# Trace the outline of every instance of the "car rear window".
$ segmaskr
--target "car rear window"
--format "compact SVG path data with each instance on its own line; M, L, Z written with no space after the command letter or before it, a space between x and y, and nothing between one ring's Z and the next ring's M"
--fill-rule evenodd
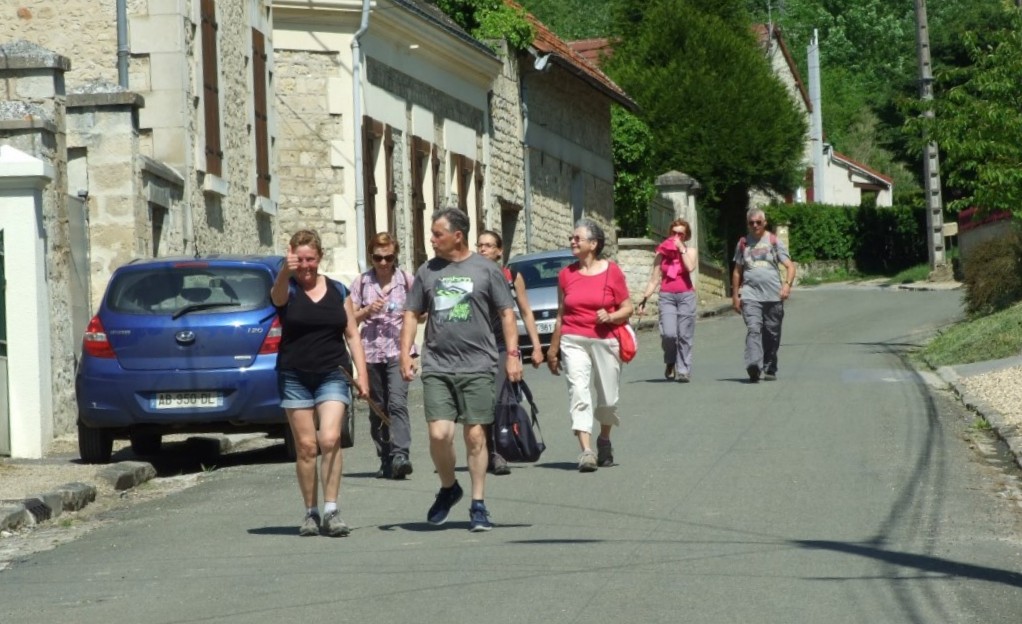
M108 290L107 307L117 312L141 314L169 314L193 305L210 306L197 313L212 313L269 307L269 291L271 287L271 275L264 270L242 267L222 267L202 265L186 265L178 267L155 267L150 270L138 270L122 272L116 275Z
M533 288L552 287L557 285L557 277L561 269L575 262L576 258L572 256L568 256L511 263L509 266L519 272L522 276L527 288Z

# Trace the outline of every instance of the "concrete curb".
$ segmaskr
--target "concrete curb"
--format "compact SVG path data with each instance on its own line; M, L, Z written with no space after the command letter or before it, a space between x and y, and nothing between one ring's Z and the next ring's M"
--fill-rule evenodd
M944 382L948 384L964 405L988 422L998 437L1005 442L1015 459L1015 463L1022 469L1022 433L1013 430L1002 414L980 399L965 391L964 386L961 382L962 377L956 367L944 366L937 369L937 373ZM1011 358L1002 362L1014 365L1018 358ZM992 363L980 363L985 368L989 368Z
M11 531L32 526L44 521L59 517L63 512L81 510L96 499L97 489L94 485L78 482L74 482L59 486L52 490L20 500L0 501L0 531ZM151 464L144 462L125 461L110 465L101 471L100 477L112 485L118 490L125 490L139 485L155 477L157 472Z

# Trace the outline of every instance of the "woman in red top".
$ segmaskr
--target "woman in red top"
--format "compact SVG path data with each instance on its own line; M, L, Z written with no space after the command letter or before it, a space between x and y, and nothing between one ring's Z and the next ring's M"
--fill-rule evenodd
M621 366L618 341L612 334L614 326L626 323L633 311L624 274L616 264L600 257L605 241L603 230L592 220L582 219L577 224L569 241L577 262L562 269L558 277L559 308L551 344L546 355L550 371L557 375L562 364L566 373L573 430L581 448L578 464L579 472L593 472L600 466L613 466L614 458L610 437L611 427L620 424L617 412ZM595 454L592 449L591 440L594 418L601 425ZM596 398L595 405L590 390L590 380L595 381Z
M698 267L697 250L685 244L691 237L690 224L680 217L671 223L669 237L657 247L651 275L638 308L639 315L644 314L646 302L659 285L659 324L665 365L665 377L683 383L690 382L697 299L690 274Z

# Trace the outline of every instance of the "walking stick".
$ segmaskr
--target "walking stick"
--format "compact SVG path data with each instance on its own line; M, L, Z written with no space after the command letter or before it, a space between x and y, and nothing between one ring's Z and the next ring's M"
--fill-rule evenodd
M388 428L391 426L391 420L388 414L381 408L379 404L372 400L370 396L363 397L372 411L379 417ZM353 377L343 366L338 367L351 386L356 385Z

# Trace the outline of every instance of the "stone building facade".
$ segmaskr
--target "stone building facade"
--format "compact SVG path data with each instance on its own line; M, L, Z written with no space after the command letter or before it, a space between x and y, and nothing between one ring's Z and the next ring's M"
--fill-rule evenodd
M124 48L129 52L119 64L116 0L66 0L62 2L25 3L0 0L0 42L5 40L2 71L9 86L3 106L0 144L36 158L54 171L43 193L46 219L55 225L46 231L47 287L51 290L49 334L38 339L52 347L52 411L12 416L39 419L43 436L70 432L75 425L73 372L83 326L99 302L112 270L134 258L203 253L269 253L274 249L279 178L271 168L275 160L276 127L271 9L268 0L128 0Z
M490 180L489 90L501 64L494 52L462 31L432 5L418 0L382 0L373 7L365 34L359 39L358 83L351 43L360 24L362 3L349 0L319 0L312 2L274 1L275 59L279 93L281 206L277 245L282 248L293 231L307 227L319 231L325 247L324 271L348 283L367 266L365 244L359 240L356 151L363 164L363 241L378 231L389 231L399 239L402 264L412 270L432 254L429 244L430 216L436 209L454 206L466 210L472 223L471 241L479 229L500 224L492 215L486 193ZM355 119L355 92L360 93L361 119Z

